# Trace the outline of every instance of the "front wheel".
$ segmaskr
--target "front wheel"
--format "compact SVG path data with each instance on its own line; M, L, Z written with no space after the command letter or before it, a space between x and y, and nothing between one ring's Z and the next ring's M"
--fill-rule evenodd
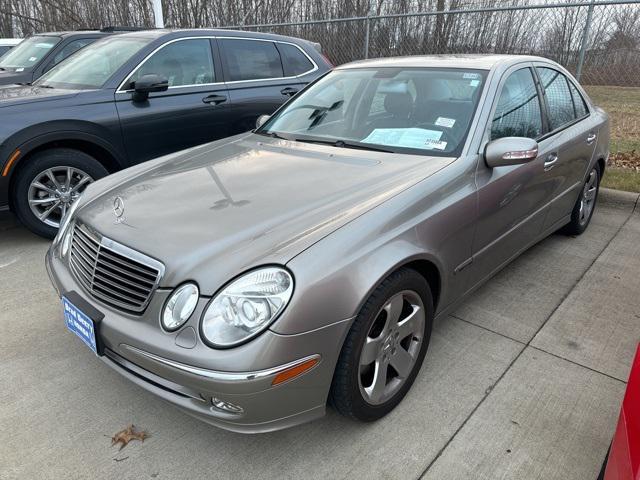
M598 167L594 166L583 185L580 195L575 204L571 215L571 219L569 223L563 227L562 232L568 235L580 235L587 229L593 214L595 207L599 190L600 176L600 172Z
M107 170L94 158L82 152L73 149L57 148L36 153L23 161L27 162L16 174L16 179L12 194L12 208L21 222L31 231L46 238L53 238L56 234L61 221L67 210L71 205L90 183L107 175Z
M412 269L402 269L389 276L371 295L354 321L343 346L335 371L330 393L330 402L337 411L344 415L363 421L377 420L391 411L403 398L411 387L422 364L429 343L433 320L433 302L430 287L422 275Z

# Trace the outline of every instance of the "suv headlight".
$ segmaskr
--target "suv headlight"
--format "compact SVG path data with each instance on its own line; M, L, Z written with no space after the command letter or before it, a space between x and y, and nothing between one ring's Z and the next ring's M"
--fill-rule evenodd
M282 312L292 296L294 284L291 274L283 268L277 267L264 267L249 272L234 280L215 296L206 308L202 319L201 330L204 338L212 347L228 348L244 342L254 337L267 328Z

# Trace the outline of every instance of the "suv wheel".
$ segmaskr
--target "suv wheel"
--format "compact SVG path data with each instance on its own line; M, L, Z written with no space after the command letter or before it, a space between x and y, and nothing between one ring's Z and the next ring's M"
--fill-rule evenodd
M15 184L12 193L12 207L20 221L31 231L46 238L53 238L57 232L60 222L69 207L89 184L98 179L108 175L107 170L94 158L82 152L73 149L59 148L39 152L30 157L25 164L16 174Z
M418 272L410 269L401 269L387 278L371 295L356 318L348 334L339 357L330 392L330 402L337 411L344 415L363 421L377 420L387 414L401 401L412 385L423 361L429 343L434 314L431 291L427 282Z

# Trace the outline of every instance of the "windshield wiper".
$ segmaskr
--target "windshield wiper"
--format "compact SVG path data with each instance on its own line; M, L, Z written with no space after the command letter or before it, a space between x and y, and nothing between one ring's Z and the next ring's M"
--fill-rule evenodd
M39 85L35 85L35 86L43 88L52 89L56 88L54 87L49 85L43 84L37 84Z
M261 135L266 136L273 138L289 140L276 132L272 131L255 131L254 133Z
M305 143L321 144L333 146L341 148L348 148L389 153L393 153L393 150L381 148L358 142L346 142L342 140L325 140L313 139L295 138L292 140Z

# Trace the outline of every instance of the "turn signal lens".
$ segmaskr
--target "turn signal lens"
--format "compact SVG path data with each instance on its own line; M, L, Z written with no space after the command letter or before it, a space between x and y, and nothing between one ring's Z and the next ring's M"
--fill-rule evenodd
M319 357L315 357L307 360L299 364L293 366L277 374L272 383L273 386L280 384L296 377L306 372L315 366L319 363Z

